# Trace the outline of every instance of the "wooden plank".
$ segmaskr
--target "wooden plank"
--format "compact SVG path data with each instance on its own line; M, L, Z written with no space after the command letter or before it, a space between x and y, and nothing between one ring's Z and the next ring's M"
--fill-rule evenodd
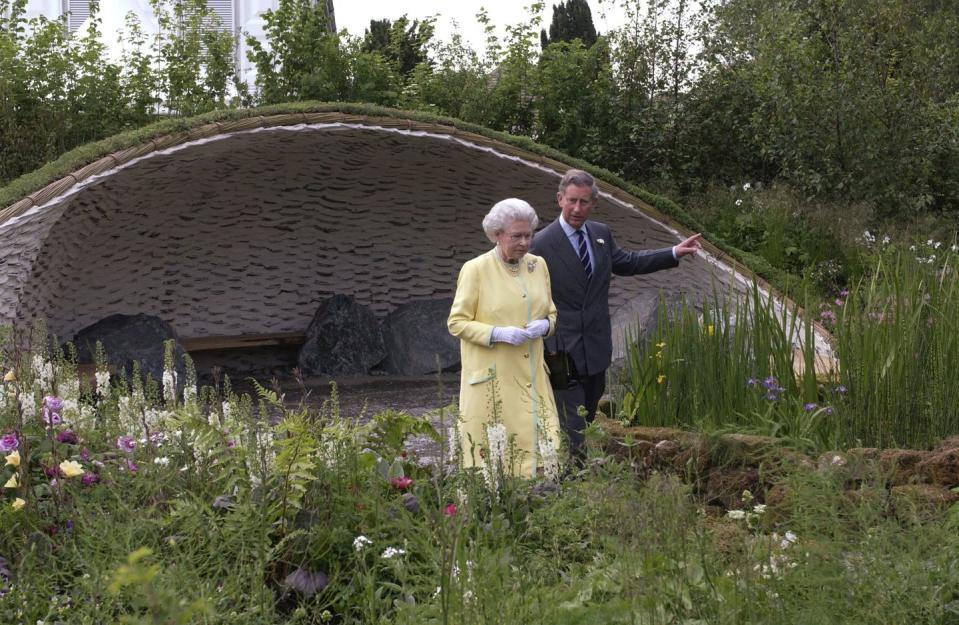
M209 336L186 338L181 338L180 342L188 352L207 351L225 349L234 349L256 347L283 346L299 346L305 341L306 335L302 332L290 333L256 334L228 336Z

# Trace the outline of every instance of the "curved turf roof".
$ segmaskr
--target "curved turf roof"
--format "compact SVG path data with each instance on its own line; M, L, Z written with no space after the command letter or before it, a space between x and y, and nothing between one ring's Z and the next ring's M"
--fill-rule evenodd
M44 182L49 184L0 210L0 320L21 323L43 317L53 333L66 339L85 326L114 313L158 315L171 323L181 337L226 336L304 331L320 301L335 293L350 294L382 316L408 300L451 297L461 263L490 248L479 223L493 202L512 196L524 198L537 209L543 225L556 217L555 190L563 170L584 164L529 142L453 121L379 108L314 104L221 113L163 124L80 149L0 192L0 199ZM611 304L615 323L622 328L654 306L659 293L705 295L718 284L742 283L725 254L708 244L706 253L672 271L612 281ZM688 234L685 228L631 192L601 179L602 197L593 217L611 224L621 246L650 249L674 244Z

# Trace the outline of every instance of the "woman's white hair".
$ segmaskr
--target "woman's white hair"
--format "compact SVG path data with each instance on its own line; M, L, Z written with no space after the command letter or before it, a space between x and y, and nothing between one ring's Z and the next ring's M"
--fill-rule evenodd
M508 198L496 203L484 218L482 223L484 231L491 242L496 242L496 236L507 229L513 221L529 221L531 230L535 231L538 224L538 217L532 206L524 200L516 198Z

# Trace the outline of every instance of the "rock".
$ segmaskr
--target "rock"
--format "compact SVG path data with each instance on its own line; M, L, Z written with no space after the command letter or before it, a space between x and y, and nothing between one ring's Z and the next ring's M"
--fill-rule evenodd
M879 461L882 469L890 475L889 482L894 486L903 485L920 481L924 481L924 477L917 471L918 464L929 455L927 452L904 449L885 449L880 452Z
M743 493L748 490L752 493L760 493L760 487L759 471L753 467L745 467L737 468L731 467L729 468L712 470L706 481L705 492L705 499L710 502L718 502L728 509L741 509L748 508L749 504L743 501Z
M133 363L138 361L141 372L151 375L156 381L161 382L164 368L164 341L178 338L172 326L158 317L142 314L130 315L116 314L105 318L79 331L73 340L78 352L78 361L83 364L93 363L96 343L98 340L102 344L109 364L118 370L124 368L129 376L132 372ZM182 380L184 371L182 357L186 352L178 341L175 345L175 361L179 379Z
M364 374L383 360L386 355L383 339L377 320L370 309L355 302L350 296L335 295L320 304L306 332L306 339L298 354L298 366L304 375L325 374L329 375Z
M938 485L950 487L959 484L959 449L947 449L943 451L931 453L917 464L916 471L927 481Z
M897 486L891 488L891 497L895 508L897 512L913 507L922 512L937 512L947 508L959 500L959 494L941 486L929 484L910 484Z
M452 305L452 299L412 300L398 307L386 317L382 325L382 333L387 355L381 367L389 373L403 375L423 375L458 369L460 361L459 341L448 332L447 321Z

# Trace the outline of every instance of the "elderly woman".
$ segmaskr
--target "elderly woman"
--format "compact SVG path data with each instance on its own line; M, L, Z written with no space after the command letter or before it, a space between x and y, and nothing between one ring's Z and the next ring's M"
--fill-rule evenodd
M538 218L533 208L523 200L512 198L495 204L483 220L483 229L495 248L463 264L458 278L457 289L448 322L449 333L460 339L462 368L459 406L461 415L460 434L465 466L500 463L514 475L555 477L558 471L558 420L556 407L543 359L543 337L554 333L557 312L551 298L550 279L546 263L539 257L528 253Z

